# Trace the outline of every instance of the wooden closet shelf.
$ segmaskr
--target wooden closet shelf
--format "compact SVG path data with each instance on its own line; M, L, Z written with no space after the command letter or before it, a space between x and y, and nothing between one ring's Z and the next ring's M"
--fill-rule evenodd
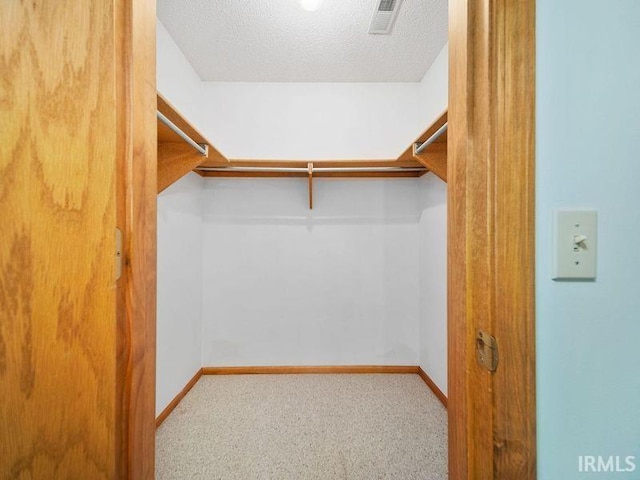
M183 115L158 92L157 97L157 110L196 143L206 147L206 154L202 154L158 118L157 123L157 160L158 164L157 181L158 194L159 193L207 160L214 161L218 164L228 164L226 158L190 123L186 119Z
M157 94L157 110L198 145L192 145L159 119L158 124L158 193L191 171L195 172L204 177L268 178L279 177L306 177L310 175L307 171L307 167L311 162L313 170L312 176L319 178L386 178L419 177L430 171L446 182L447 164L447 139L446 130L433 140L421 154L415 153L415 144L419 145L428 140L447 123L447 111L443 112L397 159L321 160L296 159L286 160L256 159L228 159L202 134L161 95ZM196 150L200 146L206 146L207 150L205 156Z
M297 159L284 160L262 159L244 159L208 158L197 167L195 171L205 177L269 178L280 177L307 177L306 167L310 161L313 165L313 177L352 178L419 177L431 171L446 182L447 135L445 130L420 154L414 154L414 144L421 144L429 139L447 123L447 114L445 110L397 159L321 160ZM329 168L333 171L321 171Z
M412 159L418 162L445 182L447 181L447 131L445 130L420 154L415 153L416 145L420 145L428 140L439 132L443 126L447 125L448 114L445 110L398 158L399 161Z
M371 167L420 168L421 164L417 160L413 159L406 161L398 161L393 159L379 160L369 160L365 159L355 160L329 160L325 159L321 160L298 159L286 160L252 159L229 159L228 163L222 165L218 162L208 159L200 165L200 168L215 167L246 167L267 168L271 167L276 168L307 168L308 163L312 162L315 168L338 168Z

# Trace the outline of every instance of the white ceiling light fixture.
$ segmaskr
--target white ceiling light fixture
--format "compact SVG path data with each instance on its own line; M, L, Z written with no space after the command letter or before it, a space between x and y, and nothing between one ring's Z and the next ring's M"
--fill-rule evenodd
M301 8L307 11L312 12L318 10L321 5L323 0L298 0L298 2Z

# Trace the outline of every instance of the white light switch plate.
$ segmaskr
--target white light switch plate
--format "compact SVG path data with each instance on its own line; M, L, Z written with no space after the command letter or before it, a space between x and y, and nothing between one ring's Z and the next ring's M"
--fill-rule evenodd
M554 237L553 250L554 248L552 278L556 280L587 279L596 279L597 227L597 212L593 210L556 210L554 214Z

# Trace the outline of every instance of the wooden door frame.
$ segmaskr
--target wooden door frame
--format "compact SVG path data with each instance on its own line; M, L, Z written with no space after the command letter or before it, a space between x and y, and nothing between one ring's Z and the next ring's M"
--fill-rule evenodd
M535 0L450 0L449 27L448 234L449 470L451 480L476 479L533 480L536 476L534 278L535 72ZM475 337L478 329L486 330L498 340L499 364L494 374L479 366L475 357Z
M450 0L449 31L448 232L449 479L454 480L480 479L531 480L536 478L534 288L535 43L535 0ZM118 188L118 224L125 234L125 266L119 288L120 343L118 353L119 379L120 466L121 478L154 479L155 415L156 232L155 1L125 2L118 3L123 34L119 94L128 107L118 114L122 135ZM490 332L498 341L500 360L496 373L491 373L476 365L475 338L478 328Z
M122 234L122 274L117 283L117 326L118 330L116 388L116 459L118 478L134 480L153 480L155 476L155 416L156 354L157 208L156 37L156 0L120 0L113 2L116 33L116 128L117 134L116 223Z

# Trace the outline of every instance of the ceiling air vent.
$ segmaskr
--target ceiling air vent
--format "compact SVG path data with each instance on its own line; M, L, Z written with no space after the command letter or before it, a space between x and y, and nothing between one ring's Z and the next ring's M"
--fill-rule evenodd
M373 15L368 34L379 34L386 35L390 34L395 20L397 16L402 0L378 0L378 5L376 10Z

